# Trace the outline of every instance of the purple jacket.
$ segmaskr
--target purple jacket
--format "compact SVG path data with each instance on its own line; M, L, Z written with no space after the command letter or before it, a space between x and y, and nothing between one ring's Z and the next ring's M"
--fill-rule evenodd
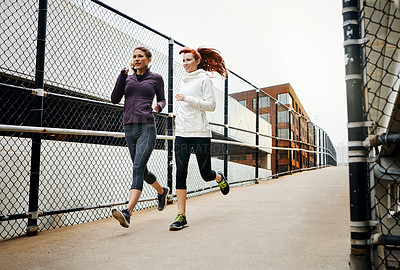
M137 79L136 74L130 75L125 74L125 69L123 69L118 78L111 96L111 101L115 104L119 103L125 94L125 100L123 118L123 124L138 123L155 123L152 106L152 102L156 94L157 97L157 104L161 111L165 106L166 102L164 94L164 82L162 76L152 72L148 69L140 82Z

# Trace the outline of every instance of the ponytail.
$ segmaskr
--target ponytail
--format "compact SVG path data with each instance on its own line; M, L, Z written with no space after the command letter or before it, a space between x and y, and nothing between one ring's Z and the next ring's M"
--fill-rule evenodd
M199 62L198 68L207 71L211 72L215 72L219 74L223 77L225 78L226 77L228 72L227 71L224 60L223 59L217 50L210 48L205 48L201 47L196 50L198 51L188 48L184 48L178 53L192 53L194 57L196 60L200 59L200 64Z

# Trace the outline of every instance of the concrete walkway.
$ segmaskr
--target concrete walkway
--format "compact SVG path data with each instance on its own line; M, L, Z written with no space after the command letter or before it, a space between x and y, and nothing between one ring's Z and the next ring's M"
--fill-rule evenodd
M24 237L0 241L0 269L243 269L349 269L348 260L350 248L348 179L348 167L336 167L299 173L254 185L233 188L227 197L217 192L189 199L187 216L190 227L172 233L168 229L177 211L176 204L168 206L162 213L153 208L135 213L129 229L122 228L117 221L112 218L43 232L33 237Z

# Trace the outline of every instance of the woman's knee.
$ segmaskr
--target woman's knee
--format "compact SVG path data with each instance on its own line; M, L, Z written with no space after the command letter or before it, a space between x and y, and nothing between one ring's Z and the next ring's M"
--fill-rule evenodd
M147 170L144 173L144 179L146 182L147 183L151 185L152 184L156 182L156 176L151 172Z
M200 172L203 179L203 180L208 182L209 181L215 180L216 176L216 175L215 171L211 170L212 171L202 171Z
M132 180L131 189L136 189L141 191L143 188L143 181L139 181L138 179L134 179Z
M187 189L186 181L184 180L182 180L176 179L176 189Z

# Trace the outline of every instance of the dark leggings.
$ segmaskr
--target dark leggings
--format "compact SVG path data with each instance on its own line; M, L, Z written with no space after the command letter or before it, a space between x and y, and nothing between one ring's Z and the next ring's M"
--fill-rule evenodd
M177 136L175 139L175 149L176 171L176 189L187 189L186 182L188 170L188 166L191 152L195 153L202 178L206 181L210 181L215 180L216 176L216 172L211 169L211 163L210 146L211 142L210 138L204 138L198 137L194 138L190 137L181 137Z
M142 190L143 186L143 180L149 184L153 184L156 180L155 175L147 169L147 163L153 150L156 140L156 129L154 124L133 123L124 125L125 136L126 140L133 164L133 178L131 188L132 189Z

